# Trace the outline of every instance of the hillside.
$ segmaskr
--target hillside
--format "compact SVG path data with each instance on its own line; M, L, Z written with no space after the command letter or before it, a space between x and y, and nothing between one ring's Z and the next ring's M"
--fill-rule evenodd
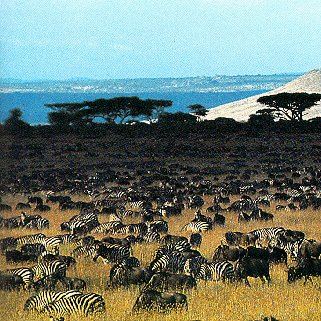
M232 118L238 121L244 121L248 120L249 116L256 113L256 111L263 108L262 104L257 103L257 99L262 96L270 95L285 92L295 93L296 92L321 93L321 69L317 69L309 72L280 87L266 93L254 96L244 99L223 105L210 109L206 119L211 120L220 117L225 117ZM305 119L309 119L321 116L320 106L317 106L310 108L305 117Z

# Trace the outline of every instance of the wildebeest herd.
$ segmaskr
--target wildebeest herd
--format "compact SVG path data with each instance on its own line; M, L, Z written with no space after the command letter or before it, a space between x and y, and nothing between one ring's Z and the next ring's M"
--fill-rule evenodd
M266 167L263 163L261 169L230 170L226 173L210 173L210 169L205 170L175 163L159 167L151 162L148 167L141 166L120 171L115 169L100 170L85 177L58 177L50 170L32 174L34 178L19 178L25 189L19 186L16 197L12 196L17 182L3 188L0 207L0 229L3 236L0 240L0 249L5 266L0 273L0 291L18 290L29 294L23 308L28 313L38 313L54 320L60 320L71 315L85 316L110 314L109 296L119 289L135 293L130 313L133 318L142 311L157 313L187 312L200 286L213 282L233 288L252 287L248 278L259 278L265 288L274 283L271 267L281 266L287 284L311 281L314 286L318 286L321 273L321 237L319 230L311 236L310 228L295 229L282 222L282 214L287 213L296 218L303 211L321 212L321 172L317 167L281 166ZM85 271L77 275L78 262L108 267L109 275L103 278L103 291L99 292L99 286L93 287ZM32 190L38 178L42 187L46 180L48 189ZM262 316L262 320L277 320L273 317Z

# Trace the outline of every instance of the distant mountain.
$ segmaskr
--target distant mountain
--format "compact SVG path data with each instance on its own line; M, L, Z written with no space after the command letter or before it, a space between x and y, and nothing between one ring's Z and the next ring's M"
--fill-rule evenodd
M107 80L74 79L63 81L44 80L40 81L22 81L14 79L0 79L0 93L20 92L49 93L130 93L157 92L194 92L205 93L246 91L261 90L272 90L296 78L302 74L276 74L274 75L248 75L230 76L218 75L211 77L162 78L123 79Z
M268 92L258 95L212 108L210 109L208 115L207 113L206 119L211 120L219 117L223 117L232 118L238 121L247 121L251 114L255 114L257 110L265 108L263 105L257 102L258 97L276 94L284 92L294 93L296 92L319 93L321 94L321 69L315 69L293 80L282 86ZM316 106L309 109L306 114L305 119L309 119L321 116L321 106Z

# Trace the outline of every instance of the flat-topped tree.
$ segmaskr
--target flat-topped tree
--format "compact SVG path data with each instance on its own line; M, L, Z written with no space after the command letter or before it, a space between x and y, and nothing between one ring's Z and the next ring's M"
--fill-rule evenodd
M280 119L284 119L294 121L302 121L306 110L317 104L321 99L321 94L314 93L310 94L306 93L280 93L275 95L261 96L257 101L262 104L268 106L268 108L262 109L255 112L258 114L269 114L274 116Z
M155 100L151 99L143 100L135 96L131 97L117 97L109 99L105 99L103 98L92 101L85 101L81 103L64 103L46 104L45 106L56 111L49 113L49 122L52 124L60 124L67 125L87 123L92 122L96 118L102 118L106 123L111 124L119 123L122 124L129 118L144 117L151 118L156 114L163 112L164 108L172 106L172 101L166 100Z
M205 117L207 115L208 111L205 107L199 104L195 104L188 106L188 107L191 113L195 115L198 119L199 121L201 117Z

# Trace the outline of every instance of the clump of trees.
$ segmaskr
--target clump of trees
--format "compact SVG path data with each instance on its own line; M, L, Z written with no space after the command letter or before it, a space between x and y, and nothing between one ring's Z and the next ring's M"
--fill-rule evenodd
M262 104L268 106L268 108L262 109L255 112L258 114L267 116L268 115L279 119L302 122L305 111L318 103L321 99L321 94L314 93L310 94L306 93L280 93L275 95L269 95L260 97L257 101Z
M163 113L165 108L172 106L172 101L168 100L157 100L151 99L143 100L135 96L131 97L117 97L109 99L99 99L92 101L85 101L81 103L62 103L46 104L45 106L55 110L48 114L49 123L53 125L67 126L70 125L85 125L93 123L97 119L101 119L104 123L111 124L121 124L138 119L142 120L144 119L151 120L159 117L159 115Z

